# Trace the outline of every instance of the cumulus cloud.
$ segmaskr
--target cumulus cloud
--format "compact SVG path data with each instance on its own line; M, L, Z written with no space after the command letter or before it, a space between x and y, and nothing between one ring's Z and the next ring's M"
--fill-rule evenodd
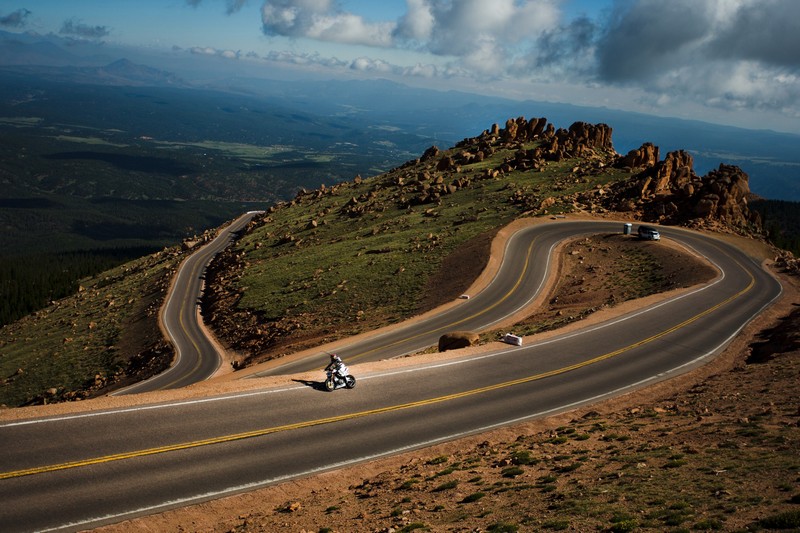
M743 108L776 110L797 114L800 89L797 82L800 75L800 3L793 0L708 0L702 3L691 0L674 0L668 3L657 0L639 0L634 3L619 4L597 44L597 80L614 85L636 86L650 92L677 97L687 97L707 105L735 110Z
M7 15L0 17L0 27L20 28L26 26L26 20L32 12L26 9L20 9Z
M608 9L598 14L576 16L565 11L561 0L406 0L406 11L395 20L372 21L345 9L339 0L260 0L262 32L267 35L373 47L373 54L359 50L360 57L347 61L310 54L270 52L264 59L362 72L402 76L435 77L467 76L479 80L505 80L519 82L554 83L640 91L652 105L668 105L688 99L704 105L730 109L766 109L800 117L800 0L610 0ZM386 48L432 55L430 64L403 66L389 63ZM230 13L240 10L247 0L224 0ZM198 6L203 0L185 0L190 5Z
M65 35L74 36L87 39L101 39L109 35L110 31L107 26L91 26L75 20L71 19L64 22L60 31L61 34Z
M395 22L386 22L372 23L357 15L342 10L337 3L330 0L266 0L261 9L264 34L292 37L303 37L323 41L379 47L391 46L391 36L396 26Z
M437 55L462 58L469 65L482 71L495 70L514 53L510 48L553 25L558 16L558 11L551 0L496 0L489 2L482 0L407 0L407 12L397 21L370 22L358 15L344 11L339 4L331 0L266 0L262 7L262 21L264 34L379 47L413 48Z
M431 6L427 0L407 0L407 13L399 20L393 36L396 39L403 41L412 41L423 43L429 40L433 31L436 21Z
M197 46L189 49L189 52L194 55L220 57L226 59L239 59L242 55L240 51L227 50L223 49L219 49L212 47L203 47Z
M779 67L800 68L800 3L795 0L764 0L744 5L734 13L730 20L709 43L709 54L720 58L752 60Z

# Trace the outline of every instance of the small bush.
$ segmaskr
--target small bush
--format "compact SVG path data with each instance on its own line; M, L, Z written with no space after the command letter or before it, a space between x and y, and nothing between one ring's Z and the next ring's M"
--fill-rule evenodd
M465 497L461 502L462 503L471 503L479 500L485 496L485 493L481 492L476 492Z
M556 531L565 530L569 528L569 520L561 520L555 519L557 520L551 520L545 521L542 525L543 529L553 530Z
M800 528L800 511L794 511L781 513L762 519L758 522L760 526L769 529L793 529Z
M432 459L427 462L426 464L431 465L435 465L442 464L447 462L448 458L447 456L439 456L437 457Z
M433 489L432 488L432 492L439 492L455 488L458 484L458 480L452 480L438 486Z
M581 465L579 462L576 462L571 464L563 466L558 468L557 471L561 473L566 473L574 471L578 469Z
M410 489L415 484L419 483L419 479L410 479L401 484L399 488L399 489L404 490Z
M511 456L511 460L512 464L517 465L528 465L537 463L539 460L533 457L530 451L524 450L522 451L515 451Z
M625 520L615 523L610 527L607 530L612 533L623 533L633 531L635 531L637 527L637 524L635 520Z
M523 474L524 470L518 466L514 466L503 469L501 473L503 477L509 478L513 478Z
M685 466L688 462L684 459L673 459L664 464L663 468L667 469L672 468L677 468L683 466Z
M698 530L706 531L719 530L723 530L723 525L719 520L713 519L705 519L696 523L691 529Z
M513 533L517 532L519 528L516 524L500 523L496 523L491 525L486 530L490 532L505 533Z
M425 529L425 530L430 529L423 523L412 523L405 526L401 529L400 529L398 533L405 533L416 530Z

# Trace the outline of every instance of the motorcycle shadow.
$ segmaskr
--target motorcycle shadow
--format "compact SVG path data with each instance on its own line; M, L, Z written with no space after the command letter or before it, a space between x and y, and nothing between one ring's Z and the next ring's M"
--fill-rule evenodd
M327 392L325 386L324 381L317 381L298 379L291 380L295 382L301 383L315 390L323 392Z

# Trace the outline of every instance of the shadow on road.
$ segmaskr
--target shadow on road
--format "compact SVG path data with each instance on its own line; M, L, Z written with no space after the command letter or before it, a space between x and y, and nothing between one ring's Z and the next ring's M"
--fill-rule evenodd
M324 383L325 382L308 380L296 379L291 380L295 382L301 383L318 391L327 392Z

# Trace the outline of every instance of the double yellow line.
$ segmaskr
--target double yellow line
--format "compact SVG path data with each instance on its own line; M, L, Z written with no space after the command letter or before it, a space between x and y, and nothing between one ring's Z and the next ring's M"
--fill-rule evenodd
M565 373L607 360L623 353L652 342L684 327L728 304L751 290L756 281L752 277L749 285L736 294L677 325L650 337L614 351L579 363L518 379L439 397L330 417L284 425L189 442L170 445L82 460L1 473L0 480L14 478L118 461L236 441L287 431L300 429L408 409L450 401L493 391L538 380Z

